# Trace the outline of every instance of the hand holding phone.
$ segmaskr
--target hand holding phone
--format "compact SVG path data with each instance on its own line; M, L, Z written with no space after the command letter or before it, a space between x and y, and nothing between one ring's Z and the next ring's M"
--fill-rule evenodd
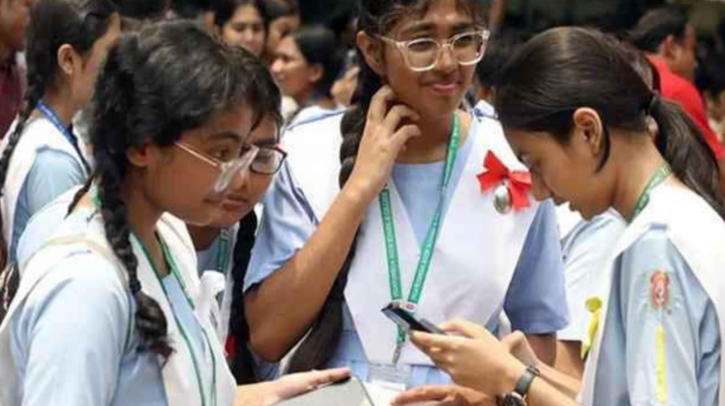
M431 322L423 318L418 318L413 314L404 309L400 304L393 302L381 310L387 317L400 326L406 331L419 331L432 334L448 335L447 333Z

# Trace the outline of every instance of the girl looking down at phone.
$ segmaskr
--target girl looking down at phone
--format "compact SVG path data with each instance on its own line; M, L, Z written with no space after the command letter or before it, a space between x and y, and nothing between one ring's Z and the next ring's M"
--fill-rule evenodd
M722 349L723 277L725 257L714 241L725 241L725 206L719 189L717 160L694 124L677 105L662 100L631 67L621 49L599 33L576 28L558 28L540 34L525 45L504 69L496 103L507 137L517 155L531 168L536 199L566 200L587 219L614 208L628 223L608 262L603 265L604 278L586 304L591 313L588 339L583 348L586 366L580 392L576 381L544 366L538 379L530 369L539 362L519 351L523 337L514 335L501 343L484 330L462 322L443 326L465 337L437 336L413 333L414 341L459 383L501 399L525 398L530 405L575 405L574 396L584 405L724 405Z

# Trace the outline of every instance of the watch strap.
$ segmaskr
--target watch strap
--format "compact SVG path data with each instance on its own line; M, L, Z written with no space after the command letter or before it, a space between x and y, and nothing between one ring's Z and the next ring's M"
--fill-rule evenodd
M521 396L523 398L525 398L528 392L533 381L536 377L540 376L539 370L535 366L529 365L526 369L519 380L514 389L514 392Z

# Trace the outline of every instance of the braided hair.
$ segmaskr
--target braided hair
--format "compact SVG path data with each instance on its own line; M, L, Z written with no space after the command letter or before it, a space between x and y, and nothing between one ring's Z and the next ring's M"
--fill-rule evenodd
M4 194L5 184L12 155L20 140L31 115L51 86L56 86L59 79L57 54L60 47L65 44L71 45L80 55L90 52L95 42L105 35L110 25L110 20L116 9L109 0L39 0L32 6L30 17L32 21L27 30L26 52L27 66L26 79L27 87L14 129L9 135L8 142L0 157L0 197ZM7 258L8 243L0 232L0 249L3 259ZM2 216L0 216L0 229L2 229Z
M242 105L252 106L256 76L249 69L250 62L257 59L248 52L225 45L200 25L189 21L162 22L133 33L126 33L110 49L105 66L98 80L93 102L90 136L93 145L96 168L85 190L93 180L97 185L106 237L115 254L124 265L128 276L130 290L136 302L135 326L141 338L141 350L150 350L167 360L173 351L167 337L167 320L158 303L143 292L137 273L138 261L130 243L130 228L127 205L122 197L122 188L126 186L129 164L125 155L129 149L152 143L163 147L173 145L184 133L202 126L216 115L237 108ZM255 109L254 122L259 122L259 115Z
M233 356L229 361L231 370L237 383L241 385L255 383L260 381L254 359L248 345L249 341L249 328L245 314L243 286L251 256L251 252L256 240L256 234L258 222L256 214L252 211L240 221L233 253L232 277L233 283L233 290L227 293L232 295L229 331L235 345ZM255 100L255 106L258 117L253 126L253 130L257 128L265 118L271 118L278 129L277 138L279 138L279 129L283 126L284 120L281 113L281 93L269 71L260 58L255 58L248 63L248 70L253 78L254 86L251 90L250 100Z
M344 291L347 284L348 276L354 258L359 233L354 239L347 257L320 312L312 325L310 333L290 361L289 368L291 373L320 368L327 364L335 353L341 336L343 317ZM383 85L381 77L367 64L359 46L357 54L360 70L357 87L353 95L352 104L343 117L341 124L341 131L343 139L340 151L341 168L339 176L339 183L342 188L352 173L366 123L366 119L373 96ZM424 15L435 0L361 0L358 26L360 30L373 37L387 33L400 19ZM466 8L477 21L481 21L483 17L478 0L458 0L458 5Z

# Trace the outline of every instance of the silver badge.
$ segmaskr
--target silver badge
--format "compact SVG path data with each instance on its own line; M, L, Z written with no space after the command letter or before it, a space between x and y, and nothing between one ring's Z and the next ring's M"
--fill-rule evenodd
M501 214L508 214L512 209L512 201L510 193L507 186L506 182L504 182L495 189L494 196L494 206L497 212Z

